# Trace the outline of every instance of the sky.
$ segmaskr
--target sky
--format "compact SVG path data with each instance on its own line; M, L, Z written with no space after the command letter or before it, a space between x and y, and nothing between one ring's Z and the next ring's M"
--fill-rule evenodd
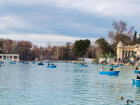
M41 46L45 46L48 42L55 45L58 44L65 44L66 42L70 42L74 43L76 40L85 39L90 39L93 44L97 39L102 37L104 38L108 38L108 31L113 30L112 24L113 20L118 22L121 20L127 23L128 27L128 28L132 25L139 34L140 32L140 26L139 28L140 20L140 11L139 13L140 7L140 0L0 0L0 38L16 40L18 41L23 40L30 41L34 44Z

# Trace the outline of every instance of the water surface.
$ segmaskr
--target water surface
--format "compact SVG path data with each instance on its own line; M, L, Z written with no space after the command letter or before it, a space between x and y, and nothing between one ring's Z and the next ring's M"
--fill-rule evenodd
M43 65L45 66L30 63L30 64L25 65L18 63L14 65L11 65L7 63L3 65L0 69L0 105L126 105L126 99L130 99L135 101L133 105L140 105L140 87L138 86L132 85L131 80L131 79L136 77L132 69L134 67L130 66L120 67L116 68L116 70L120 70L120 72L119 76L114 76L100 75L98 71L100 70L101 66L97 65L89 64L88 67L79 67L78 64L66 63L55 63L53 64L57 64L57 68L46 68L47 64ZM120 96L124 96L124 101L120 101ZM104 66L105 70L106 69L110 68L108 66Z

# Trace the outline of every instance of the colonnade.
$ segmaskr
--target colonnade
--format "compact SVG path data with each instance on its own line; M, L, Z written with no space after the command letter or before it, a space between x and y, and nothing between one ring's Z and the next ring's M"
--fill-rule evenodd
M130 58L134 52L133 50L123 50L122 54L122 58Z

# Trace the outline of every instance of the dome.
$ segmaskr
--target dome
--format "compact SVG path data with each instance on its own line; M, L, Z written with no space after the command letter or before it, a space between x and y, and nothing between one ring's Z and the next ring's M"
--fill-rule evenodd
M118 47L123 47L123 45L121 41L120 40L117 46Z

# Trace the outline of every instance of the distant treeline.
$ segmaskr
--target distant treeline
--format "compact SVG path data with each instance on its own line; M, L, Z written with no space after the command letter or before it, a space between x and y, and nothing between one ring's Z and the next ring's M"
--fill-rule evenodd
M0 49L1 47L0 53L9 54L19 54L20 56L20 60L35 60L35 58L42 60L48 59L49 60L75 60L79 58L80 57L93 58L97 58L102 55L102 56L106 56L105 57L110 54L116 56L116 49L117 45L119 42L120 41L125 45L135 45L136 43L140 43L140 37L137 38L137 34L136 30L134 33L134 27L132 26L129 27L131 28L127 28L127 24L124 22L123 21L117 22L114 21L112 24L114 30L110 31L108 31L108 40L107 40L104 38L100 38L95 41L95 45L91 45L91 43L89 39L83 40L78 40L74 42L76 43L67 42L65 45L61 46L57 45L51 46L51 43L47 43L46 47L40 47L36 45L35 45L29 41L16 41L9 39L0 39Z

